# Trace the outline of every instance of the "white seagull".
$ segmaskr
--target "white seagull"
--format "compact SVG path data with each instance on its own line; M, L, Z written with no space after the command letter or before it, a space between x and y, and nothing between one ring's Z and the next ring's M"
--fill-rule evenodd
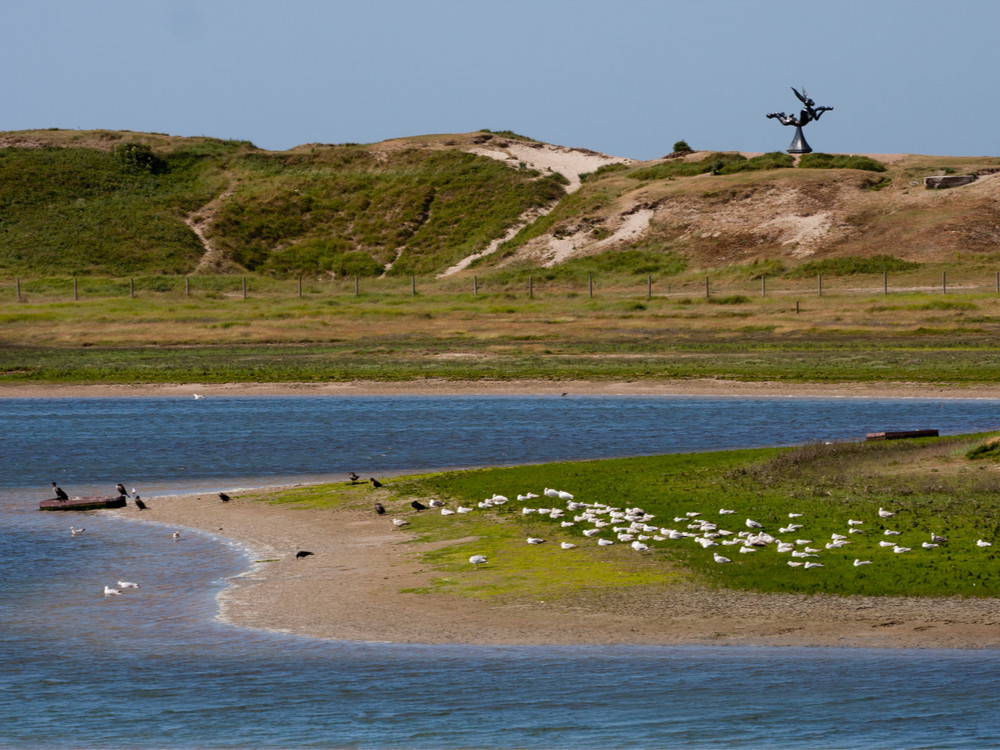
M532 537L528 537L526 540L527 544L536 545L542 544L546 541L544 539Z
M76 528L71 526L70 530L71 532L71 536L76 536L83 533L86 529L82 527L80 528Z
M892 517L896 513L884 510L881 506L878 511L878 515L883 518L887 518Z
M979 547L987 547L992 546L992 543L981 539L980 539L975 543Z
M469 558L470 563L477 567L482 564L487 564L487 558L483 555L474 555Z
M393 524L396 528L400 528L404 526L409 525L409 522L403 519L395 518L391 520Z
M121 593L118 589L112 588L114 587L104 586L104 596L112 596L121 595Z
M762 528L762 524L755 520L747 518L745 523L748 528Z
M614 541L602 538L597 540L597 544L600 546L610 546L614 544Z
M731 563L732 560L717 553L713 553L713 558L716 563L724 564L725 563Z
M574 543L566 542L565 541L560 544L561 548L565 550L572 549L576 548L577 545L573 544Z
M871 560L861 560L856 558L853 562L853 566L856 567L871 564Z
M117 586L121 589L128 589L132 588L137 589L139 588L139 584L131 582L125 581L118 581Z

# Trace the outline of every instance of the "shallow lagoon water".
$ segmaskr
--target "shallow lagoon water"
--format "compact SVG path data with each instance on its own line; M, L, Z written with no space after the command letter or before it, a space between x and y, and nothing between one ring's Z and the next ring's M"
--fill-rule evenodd
M209 534L187 532L175 543L163 527L122 521L105 512L68 516L34 511L53 478L73 493L107 492L118 479L153 499L160 494L340 476L351 470L373 475L442 466L502 464L861 438L868 430L938 427L944 434L992 429L1000 424L1000 401L551 397L247 398L220 399L53 399L0 401L0 602L0 747L215 748L269 747L448 748L503 747L979 747L1000 745L1000 716L994 698L1000 688L1000 652L707 647L484 647L338 643L232 627L215 621L215 597L227 580L253 564L243 548ZM118 579L141 581L141 590L105 600L100 590ZM88 527L79 538L68 535L70 522Z

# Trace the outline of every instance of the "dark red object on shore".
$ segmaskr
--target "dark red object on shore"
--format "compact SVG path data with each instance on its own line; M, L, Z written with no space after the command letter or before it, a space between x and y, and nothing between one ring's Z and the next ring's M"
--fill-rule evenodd
M103 497L80 497L76 496L65 500L54 498L39 502L39 510L72 510L77 511L116 508L126 507L126 500L125 496Z
M936 429L925 429L923 430L895 431L874 432L866 434L866 440L883 440L902 439L926 437L938 437L940 432Z

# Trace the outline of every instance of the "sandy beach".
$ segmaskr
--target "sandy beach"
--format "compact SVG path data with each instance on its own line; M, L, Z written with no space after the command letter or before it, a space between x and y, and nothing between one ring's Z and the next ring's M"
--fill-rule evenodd
M228 504L211 495L147 498L150 509L141 513L132 506L115 513L185 529L200 529L241 542L253 550L254 568L234 581L219 597L220 617L237 625L340 640L440 644L684 644L917 648L1000 648L1000 600L877 598L760 594L702 589L690 583L570 595L550 601L525 600L493 602L442 594L400 592L425 585L440 574L420 564L420 554L428 548L371 511L314 509L267 505L238 495ZM814 385L699 380L654 382L463 382L287 384L12 386L0 387L0 397L94 397L320 395L674 395L750 397L839 397L1000 398L1000 387L939 387L905 383ZM297 560L299 550L314 553Z
M456 381L429 379L399 382L363 381L328 383L237 383L215 384L104 384L72 385L50 384L0 384L0 398L192 397L197 394L209 397L216 396L437 396L564 395L769 397L888 398L1000 398L1000 384L957 386L899 382L822 384L810 383L750 382L714 379L618 381Z

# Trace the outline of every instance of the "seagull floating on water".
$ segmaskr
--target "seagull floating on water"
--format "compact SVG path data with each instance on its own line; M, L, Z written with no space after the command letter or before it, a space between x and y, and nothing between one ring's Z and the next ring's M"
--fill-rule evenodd
M70 530L71 532L71 536L76 536L83 533L86 529L82 527L80 528L76 528L71 526Z
M121 591L115 588L108 586L104 586L104 596L114 596L121 595Z
M139 584L133 582L125 581L118 581L117 585L119 589L136 589L140 588Z

